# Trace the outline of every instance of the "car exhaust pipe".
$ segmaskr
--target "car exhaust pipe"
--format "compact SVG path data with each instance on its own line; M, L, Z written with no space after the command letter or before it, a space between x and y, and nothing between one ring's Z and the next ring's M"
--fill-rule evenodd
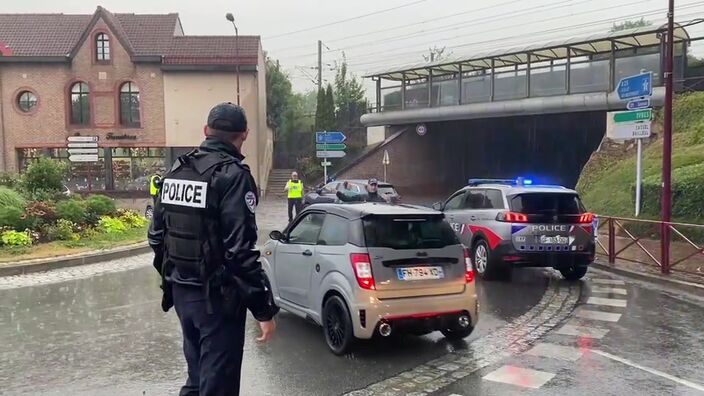
M468 315L464 314L462 315L460 315L458 319L458 325L462 328L466 328L471 325L471 321Z
M380 324L379 329L379 333L382 337L386 337L390 336L392 332L392 328L390 324L386 322L384 322Z

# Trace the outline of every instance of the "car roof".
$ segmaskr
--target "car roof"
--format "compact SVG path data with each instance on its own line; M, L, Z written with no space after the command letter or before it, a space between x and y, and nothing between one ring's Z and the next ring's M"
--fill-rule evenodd
M337 182L342 183L346 181L352 183L362 184L364 185L368 184L368 179L340 179L332 182L330 183L334 183ZM391 186L391 183L384 182L382 181L378 181L379 186L380 185Z
M566 193L577 194L576 190L557 185L537 185L523 186L487 183L474 186L466 186L461 190L486 189L486 188L497 189L504 191L506 195L513 195L525 193Z
M304 211L311 211L320 210L350 219L354 219L372 215L442 215L442 213L431 208L420 206L403 204L399 205L380 203L361 202L359 203L318 203L310 206Z

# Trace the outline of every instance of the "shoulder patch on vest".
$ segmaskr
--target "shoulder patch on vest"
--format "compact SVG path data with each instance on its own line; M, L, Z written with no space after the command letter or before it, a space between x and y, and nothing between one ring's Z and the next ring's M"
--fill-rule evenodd
M208 183L200 181L195 181L175 179L168 179L163 181L161 192L161 202L167 204L197 208L206 208L207 199Z
M248 191L245 195L244 199L247 206L249 210L253 213L255 213L256 208L257 204L257 200L256 196L253 191Z

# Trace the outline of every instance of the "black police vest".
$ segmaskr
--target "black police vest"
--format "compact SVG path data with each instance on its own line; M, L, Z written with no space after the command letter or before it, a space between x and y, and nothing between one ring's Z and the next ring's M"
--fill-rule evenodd
M217 208L219 199L211 185L213 173L224 165L236 162L234 158L218 153L209 153L196 150L180 157L171 171L162 179L160 196L164 211L165 231L165 258L170 266L175 267L182 278L199 279L206 288L212 277L220 267L224 254L221 241L218 237L219 216Z

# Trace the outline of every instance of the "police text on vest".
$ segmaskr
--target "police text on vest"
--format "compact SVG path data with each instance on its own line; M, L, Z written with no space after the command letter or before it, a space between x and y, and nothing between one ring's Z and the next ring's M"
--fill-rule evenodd
M200 181L194 181L174 179L168 179L163 182L161 197L161 202L167 204L192 207L197 208L206 208L207 189L208 183Z

